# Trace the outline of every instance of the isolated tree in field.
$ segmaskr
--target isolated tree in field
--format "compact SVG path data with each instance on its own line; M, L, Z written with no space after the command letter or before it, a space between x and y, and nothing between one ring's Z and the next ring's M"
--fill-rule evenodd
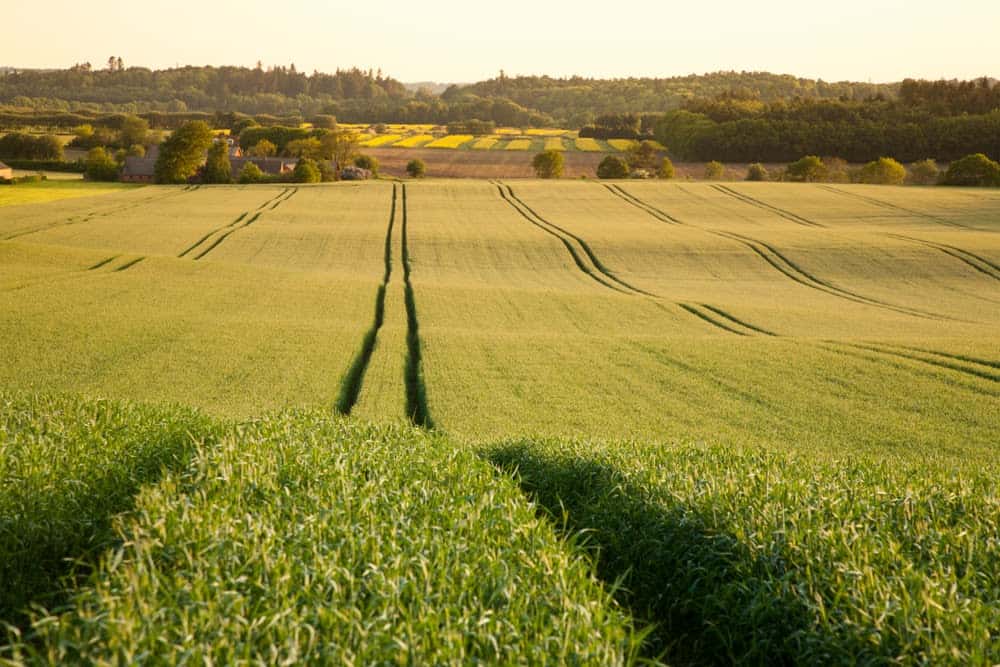
M176 130L161 144L160 151L154 170L155 180L159 183L184 183L197 172L213 139L213 133L205 121L189 121Z
M354 166L367 170L371 173L372 177L378 177L379 163L375 157L367 155L358 155L354 160Z
M785 176L787 180L795 182L818 182L825 179L827 172L825 165L819 157L815 156L805 156L799 160L788 165L786 169Z
M617 156L609 155L600 162L597 168L597 177L603 179L611 179L626 178L629 173L629 166L625 160Z
M941 182L945 185L964 186L1000 186L1000 164L990 159L982 153L977 153L962 158L952 163L947 169Z
M129 146L137 144L141 145L145 145L147 141L149 133L149 123L144 119L137 116L130 115L125 118L119 131L119 144L123 146Z
M636 170L643 169L649 171L655 171L658 167L657 163L660 152L653 142L646 140L636 144L628 151L626 159L631 169Z
M238 180L242 184L251 184L258 183L264 180L264 174L258 166L252 162L247 162L240 172Z
M715 161L709 161L705 167L705 174L704 178L707 180L721 180L725 174L725 167L721 162Z
M426 165L421 159L413 159L406 164L406 171L409 176L413 178L421 178L425 176L426 172Z
M119 168L117 163L107 152L103 147L94 147L88 153L85 162L85 170L84 174L87 180L96 181L114 181L118 179Z
M309 158L301 158L297 163L293 173L293 181L301 183L317 183L321 182L321 173L315 161Z
M322 149L321 158L331 160L337 172L350 164L357 151L359 140L358 133L348 130L334 130L324 135L321 140Z
M675 168L670 158L664 156L657 171L657 178L664 179L673 179L675 176Z
M310 120L314 128L323 129L336 129L337 125L337 119L335 116L327 114L317 114Z
M560 178L563 174L564 162L564 158L562 151L548 150L539 153L535 155L532 161L533 168L537 176L544 179Z
M760 163L754 163L748 166L747 175L745 179L747 181L755 181L757 182L770 180L768 171L764 165Z
M891 158L882 157L875 161L870 162L866 164L861 168L858 179L859 183L883 185L901 185L906 179L907 173L905 167L897 161Z
M938 182L940 175L940 170L935 160L931 159L926 159L914 163L910 165L909 174L909 181L915 185L932 185Z
M253 157L265 158L276 155L277 149L274 143L266 139L262 139L249 149L248 154Z
M206 183L218 184L222 184L231 182L231 163L229 157L228 144L224 141L216 141L209 149L205 166L204 179Z

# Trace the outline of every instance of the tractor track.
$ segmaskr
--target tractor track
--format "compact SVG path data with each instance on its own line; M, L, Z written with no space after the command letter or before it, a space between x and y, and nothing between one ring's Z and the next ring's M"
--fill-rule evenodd
M736 199L742 202L772 213L797 224L804 226L822 228L826 226L798 215L749 196L739 192L729 187L720 185L712 185L713 189Z
M819 185L818 187L824 190L863 201L882 208L922 218L936 223L942 225L965 230L973 230L973 228L942 218L933 215L910 209L865 195L847 191L828 185Z

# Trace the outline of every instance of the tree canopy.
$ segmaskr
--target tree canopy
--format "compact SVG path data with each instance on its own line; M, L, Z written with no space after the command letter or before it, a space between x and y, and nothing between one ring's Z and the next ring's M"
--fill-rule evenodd
M161 144L159 155L154 168L155 180L159 183L183 183L195 175L205 158L206 151L212 145L213 133L204 121L193 121L183 125L175 131Z

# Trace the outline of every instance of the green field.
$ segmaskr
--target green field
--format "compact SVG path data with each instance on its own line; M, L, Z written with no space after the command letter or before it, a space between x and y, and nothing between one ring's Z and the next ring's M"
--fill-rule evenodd
M650 659L676 663L996 664L1000 659L1000 273L1000 191L837 185L432 180L321 185L107 188L85 184L18 186L0 208L0 553L0 574L14 582L0 597L0 619L16 624L0 656L26 662L132 662L154 654L168 662L521 663L625 664Z

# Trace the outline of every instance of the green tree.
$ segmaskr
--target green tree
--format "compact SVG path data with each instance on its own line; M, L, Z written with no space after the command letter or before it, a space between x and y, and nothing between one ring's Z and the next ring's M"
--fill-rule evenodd
M195 174L202 163L206 152L213 140L213 133L205 121L188 121L176 130L161 144L159 156L154 169L155 179L157 183L184 183Z
M993 186L1000 186L1000 164L990 159L982 153L976 153L962 158L952 163L947 169L941 182L945 185L986 187Z
M938 182L940 175L940 170L935 160L931 159L926 159L914 163L910 165L909 174L909 179L912 184L917 185L932 185Z
M632 170L644 169L650 171L656 171L658 167L658 159L660 152L654 142L646 140L634 145L627 153L627 162Z
M768 171L764 165L760 163L754 163L749 165L745 181L765 181L769 180L769 175Z
M820 158L816 156L805 156L799 160L788 165L785 174L787 180L797 182L818 182L824 180L827 174L826 167Z
M725 175L725 167L721 162L715 161L710 161L705 166L705 173L704 178L707 180L721 180Z
M93 181L114 181L118 179L119 169L118 163L111 157L103 147L95 147L89 150L85 162L85 179Z
M215 141L209 149L204 174L204 179L206 183L220 184L230 183L232 178L231 169L231 164L229 156L228 144L224 141Z
M137 144L141 145L145 145L147 141L149 132L149 123L144 119L134 115L130 115L123 120L119 133L119 144L123 146L129 146Z
M359 140L358 134L350 130L335 130L329 132L322 137L321 142L322 147L321 158L330 160L338 173L344 167L350 164L357 151Z
M413 178L421 178L425 176L426 172L426 165L421 159L413 159L406 164L406 171L409 176Z
M675 168L669 157L664 157L657 171L657 177L661 179L673 179L675 176Z
M265 178L264 174L258 166L252 162L247 162L241 170L238 179L240 184L252 184L262 182Z
M292 140L287 143L285 149L284 154L291 157L304 158L308 158L314 160L322 159L323 155L323 146L320 140L314 137Z
M629 173L629 168L627 162L619 156L609 155L604 158L599 164L597 168L597 176L602 179L607 179L626 178Z
M337 120L335 116L327 114L317 114L310 120L314 128L323 129L337 129Z
M133 144L127 149L126 154L127 157L145 157L146 153L146 147L140 144Z
M360 168L370 171L373 177L378 177L379 167L379 162L375 157L367 155L357 155L354 160L354 165Z
M539 153L535 155L532 161L532 165L537 176L544 179L560 178L563 174L564 162L564 157L562 151L548 150Z
M253 157L257 157L264 158L274 156L277 151L275 144L266 139L262 139L249 149L248 154Z
M858 179L859 183L885 185L901 185L906 179L907 173L905 167L897 161L891 158L883 157L866 164L860 170Z
M322 179L322 175L315 161L310 158L300 158L293 171L292 177L295 182L302 183L319 183Z

